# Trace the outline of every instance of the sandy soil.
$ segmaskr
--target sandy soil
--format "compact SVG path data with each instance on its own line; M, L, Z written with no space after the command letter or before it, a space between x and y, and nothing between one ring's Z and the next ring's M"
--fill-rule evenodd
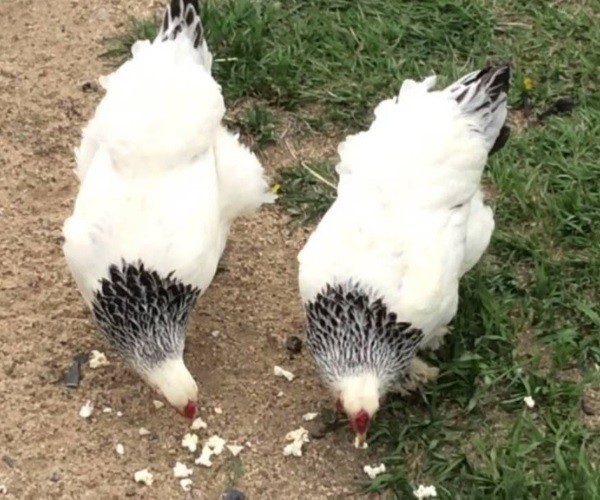
M186 363L201 385L201 414L209 425L208 433L200 432L201 439L215 432L233 442L253 444L235 460L225 451L210 470L194 466L194 492L185 494L171 473L177 459L192 464L192 455L179 446L188 424L168 408L154 409L151 391L109 351L110 366L96 370L85 369L82 384L75 391L64 386L64 374L75 353L104 348L63 261L60 230L76 193L72 148L78 143L80 130L102 95L98 91L81 88L108 70L99 56L105 49L103 38L120 30L130 14L148 14L148 4L126 0L99 1L57 0L33 3L17 0L0 3L0 230L0 456L0 485L6 485L6 498L217 498L233 482L251 498L348 498L356 493L356 479L363 479L362 464L377 461L375 450L356 454L346 427L308 444L303 458L283 458L284 434L302 424L301 415L330 404L305 353L291 361L283 344L286 337L301 330L301 314L296 289L296 255L307 233L290 233L281 214L270 209L234 227L227 256L227 268L198 303L188 331ZM271 169L290 160L286 148L268 152L264 162ZM134 484L133 471L147 467L156 475L153 487ZM281 364L298 375L292 383L272 377L273 365ZM87 421L78 416L79 407L89 398L99 410ZM114 452L116 443L123 443L126 453L121 457ZM315 145L295 144L300 155ZM152 432L147 438L137 435L141 425ZM99 411L105 405L114 409L110 415Z

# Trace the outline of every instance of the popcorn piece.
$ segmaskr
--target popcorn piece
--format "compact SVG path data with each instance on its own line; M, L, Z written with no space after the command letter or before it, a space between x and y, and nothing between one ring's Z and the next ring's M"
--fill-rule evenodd
M293 373L284 369L283 368L279 366L275 366L273 372L275 376L279 377L283 377L287 379L288 381L292 381L295 377Z
M162 401L158 400L153 400L153 404L156 410L163 408L165 405Z
M201 465L208 468L212 466L212 463L210 459L213 453L212 452L211 448L206 445L205 445L202 450L201 454L195 461L196 464Z
M305 428L301 427L297 429L288 433L285 437L286 441L293 441L284 447L284 456L291 456L302 457L302 447L304 443L309 442L308 432Z
M124 455L124 446L120 443L116 445L115 450L118 455Z
M110 364L105 354L101 352L96 350L92 350L91 355L89 360L89 364L90 368L95 369L105 366Z
M90 400L87 400L85 404L80 408L79 415L80 417L85 419L89 418L92 414L94 409L94 405L92 404Z
M193 430L207 429L207 424L202 418L198 417L193 422L190 427Z
M315 419L318 415L318 413L314 412L310 412L303 415L302 418L305 421L311 421Z
M193 453L197 450L198 440L198 436L194 434L188 433L183 437L183 438L181 443L182 447L186 448Z
M385 472L386 470L385 463L384 465L383 463L376 467L372 467L368 465L364 465L363 471L367 474L370 479L373 479L379 475Z
M193 483L193 481L192 480L188 478L185 478L180 480L180 485L183 490L186 491L186 492L191 490Z
M186 478L193 474L193 469L192 469L188 467L184 464L180 462L176 462L175 466L173 468L173 473L175 478Z
M238 456L244 448L244 446L240 445L226 445L227 448L234 457Z
M534 408L535 404L535 403L534 399L530 396L527 396L523 398L523 400L526 406L531 409Z
M220 455L225 447L226 440L222 438L215 434L215 435L211 436L206 443L206 446L209 447L214 455Z
M437 492L435 486L431 485L429 486L419 485L418 489L413 491L413 495L419 500L421 500L433 497L437 497Z
M146 469L139 470L134 473L134 480L138 483L143 483L148 486L151 486L154 480L153 474L146 468Z
M143 427L140 427L138 431L139 436L146 436L151 434L151 432L147 429Z
M106 406L104 407L103 407L102 411L105 415L106 414L112 413L112 408L107 406Z

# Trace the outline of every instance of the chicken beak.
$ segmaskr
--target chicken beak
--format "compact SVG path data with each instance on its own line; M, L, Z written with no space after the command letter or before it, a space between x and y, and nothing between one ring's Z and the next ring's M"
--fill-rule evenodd
M354 444L355 448L359 449L363 449L366 448L366 433L356 433Z

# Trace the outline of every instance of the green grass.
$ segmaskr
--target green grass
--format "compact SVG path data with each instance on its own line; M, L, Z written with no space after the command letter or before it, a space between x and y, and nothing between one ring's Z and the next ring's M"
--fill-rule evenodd
M484 260L464 279L461 289L461 304L446 345L431 360L442 368L439 381L413 400L393 400L378 419L371 439L383 455L389 471L367 485L367 491L389 491L399 498L410 498L417 484L435 484L440 498L498 499L600 499L600 473L594 465L600 455L598 431L584 427L580 405L584 385L597 382L595 363L600 364L600 141L600 25L591 19L600 17L600 5L591 1L442 0L278 1L221 0L207 3L204 18L209 44L216 57L214 71L230 106L247 99L262 104L241 115L238 126L256 139L257 147L279 147L272 144L281 133L276 117L283 110L293 112L308 137L364 128L377 101L396 92L403 78L438 73L443 83L490 60L510 60L515 68L510 102L516 107L521 98L523 77L531 77L536 84L530 94L534 113L543 110L559 97L572 96L578 104L573 113L515 130L505 149L491 160L484 181L494 189L497 230ZM316 221L333 201L335 177L331 152L325 152L320 160L302 163L280 173L280 206L299 222ZM136 36L153 36L154 21L136 21L125 35L110 42L110 57L123 58ZM522 401L529 394L537 401L534 409L526 409Z

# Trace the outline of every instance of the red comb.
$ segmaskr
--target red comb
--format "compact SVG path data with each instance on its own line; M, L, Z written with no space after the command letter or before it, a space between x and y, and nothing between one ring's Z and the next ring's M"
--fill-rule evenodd
M354 420L354 424L353 426L355 431L361 434L367 433L366 432L369 424L370 418L368 414L365 410L360 410L357 414Z
M191 419L195 417L196 411L196 405L197 404L192 401L188 401L188 402L184 409L183 414L185 417Z

